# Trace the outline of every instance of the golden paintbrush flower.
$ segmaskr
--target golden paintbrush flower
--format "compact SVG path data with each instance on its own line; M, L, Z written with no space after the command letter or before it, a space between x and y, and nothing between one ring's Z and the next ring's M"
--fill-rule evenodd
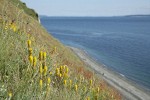
M47 84L50 85L51 80L49 76L47 79Z
M59 75L60 73L60 69L58 68L56 68L56 75Z
M35 67L37 62L37 58L35 56L33 59L33 66Z
M100 88L98 86L97 88L97 93L101 92L100 91Z
M69 86L71 89L72 84L72 80L69 80Z
M27 41L28 47L29 49L31 46L31 40L29 40Z
M17 30L17 29L16 25L14 25L13 30L15 33Z
M28 51L29 55L32 55L33 52L32 48L29 48Z
M86 100L90 100L90 96L89 98L88 96Z
M90 80L90 86L92 86L93 82L94 81Z
M14 25L15 24L11 23L9 25L11 30L12 28L13 30Z
M66 68L66 72L67 74L69 70L67 66Z
M64 71L66 69L66 65L64 65L63 68Z
M42 61L43 53L41 50L39 53L39 60Z
M70 85L72 85L72 80L69 81Z
M33 64L33 56L31 54L29 57L30 64Z
M75 88L74 86L76 93L78 89L78 85L76 83Z
M53 74L50 70L49 72L50 76Z
M60 72L59 77L62 77L62 74Z
M12 96L12 92L9 92L8 95L10 99Z
M43 60L47 59L46 58L46 52L43 52Z
M50 76L53 74L51 73L53 72L49 71Z
M39 84L40 85L40 89L42 89L43 84L43 80L41 78Z
M64 80L64 86L67 86L67 80Z

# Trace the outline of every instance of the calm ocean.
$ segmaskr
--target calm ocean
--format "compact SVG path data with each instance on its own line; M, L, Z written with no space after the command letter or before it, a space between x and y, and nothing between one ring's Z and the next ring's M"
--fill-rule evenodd
M150 16L127 16L125 17L41 17L41 22L44 27L56 38L60 40L63 43L67 45L77 47L86 50L89 55L99 62L103 63L105 65L112 70L113 70L132 81L136 83L149 89L150 89Z

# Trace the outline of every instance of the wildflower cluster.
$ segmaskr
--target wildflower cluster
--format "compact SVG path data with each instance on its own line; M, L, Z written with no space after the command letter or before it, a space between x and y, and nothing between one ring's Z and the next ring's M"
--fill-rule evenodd
M30 66L36 70L36 69L38 70L39 82L39 91L42 93L46 93L46 97L49 95L47 94L51 95L50 93L56 89L58 90L56 91L67 91L67 96L70 92L70 96L72 94L77 95L83 99L86 100L97 100L102 98L106 98L110 97L109 91L108 93L101 90L101 86L97 85L95 82L94 77L90 79L85 79L84 76L80 75L76 75L77 77L70 76L72 75L72 73L67 65L53 66L51 65L47 66L47 56L50 56L44 51L39 51L38 60L36 56L33 56L33 50L31 44L32 46L32 43L30 39L28 40L27 41L28 52L29 62ZM56 48L55 46L54 50L53 54L56 53ZM38 66L37 64L38 61ZM114 98L109 98L112 99Z
M12 31L16 33L16 31L17 33L19 29L18 28L15 22L16 21L11 20L13 21L9 22L3 21L3 27L6 32L8 31Z
M84 79L84 76L79 75L79 79L78 77L74 78L71 75L71 71L70 71L68 66L66 65L55 66L51 66L51 68L46 65L47 61L47 53L44 51L39 51L39 55L37 60L36 57L34 56L33 58L33 53L32 44L31 40L27 40L27 42L29 61L30 66L37 69L38 68L39 82L39 89L41 93L46 93L46 94L50 93L56 89L58 90L56 91L67 91L69 93L74 93L76 95L82 96L83 99L88 100L98 100L100 98L106 98L101 96L105 95L107 96L110 94L103 94L103 91L101 91L100 86L96 85L94 79ZM37 66L38 66L37 68L36 65L37 61L39 62Z

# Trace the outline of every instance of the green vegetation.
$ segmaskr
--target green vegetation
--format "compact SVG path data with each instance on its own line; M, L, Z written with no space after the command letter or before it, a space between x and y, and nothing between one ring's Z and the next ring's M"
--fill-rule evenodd
M20 0L7 0L11 3L12 3L19 8L24 10L25 13L34 18L37 20L38 20L38 15L33 9L27 8L26 4L21 2Z
M0 53L0 100L10 99L15 100L37 100L35 99L44 100L120 100L121 97L116 90L108 86L104 81L99 79L91 72L86 69L84 64L71 50L67 48L63 45L57 40L47 33L45 29L41 26L34 16L29 16L30 14L26 11L28 11L25 5L23 8L16 5L16 4L23 5L19 0L13 0L13 3L8 0L1 0L0 3L0 48L1 46Z

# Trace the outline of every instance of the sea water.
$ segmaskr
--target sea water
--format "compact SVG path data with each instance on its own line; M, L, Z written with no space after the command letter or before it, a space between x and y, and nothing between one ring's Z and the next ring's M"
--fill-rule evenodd
M150 89L150 16L135 16L113 17L45 17L41 16L41 22L46 29L47 29L49 33L66 45L77 47L86 50L89 55L94 58L97 62L101 62L102 63L112 70L116 71L116 72L134 82L149 89Z

